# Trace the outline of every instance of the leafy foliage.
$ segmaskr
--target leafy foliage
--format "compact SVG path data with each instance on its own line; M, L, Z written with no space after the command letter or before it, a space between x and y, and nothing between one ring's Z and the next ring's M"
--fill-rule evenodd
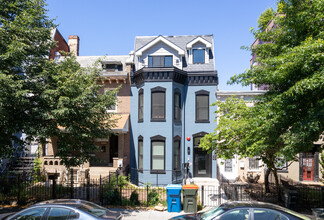
M320 160L321 170L321 174L322 182L324 182L324 155L322 152Z
M263 12L258 19L258 28L262 31L264 31L266 28L269 22L274 19L276 13L274 9L273 8L269 8Z
M0 6L0 132L0 158L10 157L14 150L13 143L24 148L25 142L17 137L16 133L23 132L27 135L27 141L35 137L45 145L47 138L52 138L51 142L58 145L56 155L60 157L67 167L79 165L90 160L92 153L98 148L94 144L94 138L106 138L111 132L112 122L111 117L106 110L115 103L115 91L108 91L105 95L100 91L101 85L97 83L100 76L100 70L96 66L82 69L73 57L68 57L59 63L47 59L51 48L57 45L50 36L51 29L56 28L52 21L47 18L44 0L2 0Z
M245 86L254 84L258 87L266 85L269 90L262 96L258 97L253 107L245 107L241 100L233 99L228 100L223 103L218 102L218 113L222 116L214 133L207 135L202 142L203 147L210 150L218 148L217 152L221 157L230 158L234 153L243 156L259 156L267 166L268 170L276 171L276 162L278 157L284 157L288 161L293 160L298 152L310 151L324 129L324 27L323 23L324 17L324 0L307 0L303 1L285 0L278 0L279 13L273 18L275 25L268 30L252 32L262 43L252 48L252 52L257 56L256 61L259 65L252 66L249 70L241 74L232 76L230 84L238 83ZM264 28L265 15L271 12L261 15L262 24L259 21L259 28Z

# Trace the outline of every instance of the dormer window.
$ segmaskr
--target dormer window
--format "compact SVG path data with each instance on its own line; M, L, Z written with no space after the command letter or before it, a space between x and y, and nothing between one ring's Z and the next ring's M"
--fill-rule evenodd
M148 59L148 66L151 67L172 67L173 65L173 59L172 55L168 55L170 56L149 56Z
M193 51L193 63L195 64L199 63L204 64L205 62L205 49L195 49L191 50Z
M123 65L121 64L103 64L102 66L104 70L108 71L108 72L123 71Z

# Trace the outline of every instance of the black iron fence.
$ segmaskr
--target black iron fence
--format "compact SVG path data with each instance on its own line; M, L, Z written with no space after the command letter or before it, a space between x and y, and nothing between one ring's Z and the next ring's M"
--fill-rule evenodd
M113 173L104 178L93 179L87 178L83 180L76 180L72 171L70 175L64 183L55 178L46 181L33 177L25 175L7 176L0 178L0 205L13 204L13 203L24 204L31 204L42 201L52 199L66 199L70 198L88 200L106 206L112 205L119 206L151 206L160 203L166 205L167 195L165 185L153 184L141 182L140 186L130 183L130 176L124 176ZM296 209L297 211L310 210L311 208L324 207L324 187L320 186L312 186L298 185L288 188L282 184L277 192L275 185L270 184L270 193L266 193L263 184L243 184L231 183L225 179L219 179L219 185L207 185L199 186L198 195L198 204L211 207L216 206L227 201L248 200L253 200L270 202L287 206L286 202L295 203L289 208ZM175 174L174 181L180 181L180 174ZM158 174L160 181L163 174Z

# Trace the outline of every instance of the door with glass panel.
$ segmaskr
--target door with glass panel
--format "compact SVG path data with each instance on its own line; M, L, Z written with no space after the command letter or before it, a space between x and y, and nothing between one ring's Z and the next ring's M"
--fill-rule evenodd
M194 177L212 177L212 169L211 162L212 162L211 158L211 154L199 147L201 137L196 137L194 138L194 142L193 163L193 167Z

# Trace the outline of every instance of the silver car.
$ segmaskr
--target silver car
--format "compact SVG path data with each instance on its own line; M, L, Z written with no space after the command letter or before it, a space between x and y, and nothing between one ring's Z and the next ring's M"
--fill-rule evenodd
M98 205L91 202L80 200L71 200L59 199L57 200L51 200L38 203L30 207L12 215L6 218L8 220L48 220L61 220L76 219L81 220L85 219L89 220L102 219L112 219L117 220L122 219L122 215L120 212L114 211L108 209Z

